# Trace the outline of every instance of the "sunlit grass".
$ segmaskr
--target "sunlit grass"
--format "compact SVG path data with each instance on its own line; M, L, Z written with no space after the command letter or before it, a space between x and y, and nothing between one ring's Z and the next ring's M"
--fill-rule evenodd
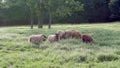
M115 23L96 24L78 24L72 25L68 24L64 25L65 24L60 25L58 24L54 25L53 24L51 29L48 29L47 25L44 26L43 29L38 29L36 25L35 24L34 29L30 29L30 26L19 26L5 27L1 27L0 30L0 68L43 68L86 68L119 68L120 60L120 24L119 22L115 22ZM62 40L58 42L53 43L49 43L48 41L43 42L38 45L32 44L27 41L28 37L33 34L44 34L47 36L51 34L53 34L58 30L72 30L70 29L75 29L79 31L82 34L89 34L93 37L96 44L86 44L81 42L81 40L73 39Z

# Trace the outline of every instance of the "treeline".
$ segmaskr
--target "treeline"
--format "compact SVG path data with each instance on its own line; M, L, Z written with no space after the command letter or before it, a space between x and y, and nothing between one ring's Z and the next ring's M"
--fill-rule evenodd
M50 29L51 25L51 23L73 23L71 24L78 23L86 23L103 22L120 21L120 0L0 0L0 25L26 25L31 24L31 28L33 28L33 24L38 24L38 28L42 28L43 23L44 24L48 24Z

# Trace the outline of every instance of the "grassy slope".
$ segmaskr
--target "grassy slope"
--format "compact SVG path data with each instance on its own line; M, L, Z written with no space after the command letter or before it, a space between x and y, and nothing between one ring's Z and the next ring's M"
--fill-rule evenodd
M90 24L72 25L56 25L52 26L52 29L47 29L46 25L43 29L37 29L36 27L32 30L27 26L6 27L4 27L0 28L0 67L3 68L81 68L119 68L120 62L120 24L118 21L117 23L105 24ZM34 34L45 34L48 36L49 34L53 34L58 30L69 30L71 29L75 29L79 31L80 33L84 34L88 34L92 35L95 40L95 42L98 44L89 45L91 44L84 44L79 40L73 39L63 40L59 41L61 42L55 43L44 42L39 45L30 44L27 40L28 36Z

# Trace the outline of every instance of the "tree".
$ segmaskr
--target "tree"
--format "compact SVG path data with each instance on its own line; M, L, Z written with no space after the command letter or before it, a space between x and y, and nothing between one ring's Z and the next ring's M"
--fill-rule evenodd
M45 9L43 8L45 7L44 2L46 1L42 0L36 0L36 4L35 9L36 7L36 12L38 20L38 28L43 28L43 22Z
M84 21L87 22L104 22L109 20L110 12L108 5L109 1L110 0L77 0L83 3L84 5L84 11L77 14L81 15L79 16L81 17L82 16L83 19L84 17Z
M33 29L34 16L34 12L35 8L34 10L35 5L35 1L33 0L26 0L26 4L28 7L30 11L30 15L31 25L31 29Z
M62 17L70 15L75 11L80 11L84 9L80 7L84 7L83 6L80 2L73 0L46 0L45 4L47 4L45 6L47 7L45 7L48 12L49 22L48 26L49 30L51 27L51 23L54 15L61 16Z
M13 25L17 24L15 25L20 24L24 24L25 22L24 21L28 20L28 9L26 7L24 2L20 0L4 0L6 1L2 3L1 10L0 9L1 13L0 12L1 16L0 14L1 19L0 17L1 21L1 25Z
M3 0L0 0L0 25L20 25L31 24L31 28L33 29L33 25L36 24L38 24L38 28L42 28L43 26L43 24L48 24L48 28L51 28L51 24L56 23L66 23L64 22L72 23L76 23L93 22L108 22L110 18L113 21L120 20L120 0L4 0L4 3ZM47 19L47 20L45 23L45 19Z
M119 20L120 22L120 0L110 0L109 7L111 11L111 17L110 15L111 21L114 21Z

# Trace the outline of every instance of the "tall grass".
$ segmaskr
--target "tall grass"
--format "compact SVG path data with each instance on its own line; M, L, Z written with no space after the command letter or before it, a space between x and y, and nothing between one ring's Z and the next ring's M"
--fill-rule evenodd
M23 26L5 27L1 27L0 30L0 68L119 68L120 60L120 24L118 21L117 23L105 24L87 24L69 25L53 25L51 29L47 29L47 25L46 27L45 25L43 29L37 29L36 25L35 28L31 30L29 26ZM86 44L81 42L81 40L74 39L70 39L62 40L58 42L53 43L49 43L48 41L43 42L38 45L29 43L28 40L27 40L30 35L35 34L44 34L47 36L51 34L53 34L58 30L71 30L69 29L74 29L78 30L81 34L88 34L92 35L96 43L97 44Z

